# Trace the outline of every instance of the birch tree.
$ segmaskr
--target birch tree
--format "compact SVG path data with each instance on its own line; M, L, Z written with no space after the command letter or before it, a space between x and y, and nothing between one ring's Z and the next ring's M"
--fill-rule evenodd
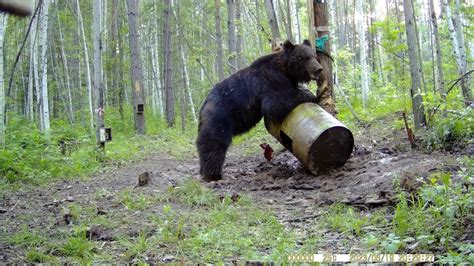
M455 8L454 15L451 14L450 0L443 0L446 17L448 24L448 28L450 36L453 46L453 50L457 65L459 75L462 76L467 72L467 59L464 38L463 28L461 23L460 14L460 0L455 0ZM465 105L468 106L473 102L471 90L469 83L469 77L463 77L461 80L461 88L464 99Z
M218 77L219 81L223 80L225 76L224 75L223 51L222 36L220 7L221 5L221 0L216 0L215 3L215 24L217 52L216 61L216 66L218 74Z
M87 44L83 22L80 6L79 0L76 0L77 10L80 29L83 45L84 55L84 59L86 67L86 83L88 95L89 108L90 118L90 125L91 131L94 127L94 114L93 110L92 91L92 87L91 74L89 62L89 56Z
M68 61L66 55L64 45L61 23L61 22L58 15L57 17L59 34L59 41L62 61L63 63L64 73L66 81L67 95L68 106L67 109L69 113L71 123L75 122L74 111L72 101L71 83L69 73Z
M42 10L41 15L41 30L39 40L40 38L41 57L40 63L41 75L41 95L40 99L41 111L40 115L43 122L41 126L42 131L48 135L50 130L50 121L49 106L48 89L47 68L48 62L46 53L48 44L48 26L49 12L49 8L50 0L43 0Z
M4 55L3 51L4 47L4 38L5 30L7 23L8 16L4 13L0 13L0 145L4 146L3 145L5 142L4 134L6 125L5 124L4 113L3 113L5 109L5 96L4 75Z
M410 69L412 84L411 88L412 106L414 116L414 120L415 128L418 129L426 125L426 121L424 111L423 102L423 98L421 94L421 66L419 60L420 57L417 54L417 40L416 31L414 23L415 18L414 13L412 7L412 0L403 0L403 4L405 17L405 24L407 40Z
M437 17L435 12L433 0L429 0L430 13L432 30L433 31L434 43L436 58L436 76L435 85L436 91L439 91L442 101L444 105L443 110L443 116L446 117L447 115L447 109L446 94L444 86L445 86L443 69L442 68L442 54L439 34L438 30Z
M368 68L367 63L366 40L366 36L364 18L364 1L357 1L358 7L358 11L361 16L361 21L359 21L360 49L360 62L362 70L361 80L362 98L363 108L366 108L367 100L368 99L369 85Z

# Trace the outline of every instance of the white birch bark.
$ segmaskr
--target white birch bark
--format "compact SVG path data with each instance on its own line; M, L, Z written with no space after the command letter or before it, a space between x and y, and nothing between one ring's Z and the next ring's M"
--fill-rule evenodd
M41 77L41 102L42 109L40 115L42 117L43 123L42 131L48 135L50 128L49 105L48 91L47 68L48 63L46 54L47 50L48 28L49 8L50 0L43 0L42 10L41 15L42 15L41 24L40 44L41 48L41 62L40 69L42 70Z
M6 125L4 123L5 98L4 73L4 55L3 51L4 45L4 38L5 30L7 23L7 17L9 16L3 13L0 13L0 145L4 146L3 145L5 142L5 136L4 134Z
M369 89L368 68L367 62L366 41L365 25L364 18L364 13L363 1L357 1L357 6L359 14L361 14L361 21L359 21L360 46L360 61L362 69L361 82L362 98L363 108L367 108L366 107L368 96Z

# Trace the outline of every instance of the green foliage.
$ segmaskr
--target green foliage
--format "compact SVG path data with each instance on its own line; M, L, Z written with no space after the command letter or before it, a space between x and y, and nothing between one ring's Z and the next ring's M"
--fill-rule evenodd
M148 136L135 136L133 128L133 118L131 114L131 108L125 108L125 118L121 119L118 111L109 107L106 121L106 125L113 128L113 141L107 143L105 157L100 159L95 148L95 133L93 134L81 124L69 124L61 119L53 119L51 125L51 132L49 137L41 133L36 126L20 116L10 115L6 135L6 144L4 148L0 148L0 187L9 187L13 184L18 182L30 184L46 184L54 180L89 176L99 168L104 166L142 159L145 155L156 152L167 153L178 158L195 155L194 141L196 130L192 124L185 133L176 128L168 128L165 122L159 119L147 119Z
M447 118L439 117L430 125L430 128L423 132L421 138L423 147L429 151L437 150L441 149L450 151L459 148L463 148L465 145L473 143L474 135L474 110L464 109L460 115L445 117Z

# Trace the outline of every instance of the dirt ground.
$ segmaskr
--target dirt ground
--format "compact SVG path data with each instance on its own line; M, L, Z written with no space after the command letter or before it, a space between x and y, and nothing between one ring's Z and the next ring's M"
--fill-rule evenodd
M385 205L391 205L394 200L394 180L400 180L401 186L407 190L416 190L418 177L425 177L436 171L456 171L455 156L444 154L427 154L410 149L403 130L386 131L385 136L369 128L362 134L356 134L354 151L348 162L340 168L315 176L308 173L292 154L286 151L276 153L274 159L268 163L261 153L247 156L242 156L241 147L233 147L228 155L225 166L224 177L222 181L207 183L206 186L222 194L249 195L260 206L270 208L286 227L304 232L307 222L320 214L320 207L339 202L370 210ZM0 201L0 238L18 232L26 222L29 229L46 231L54 234L68 227L64 211L66 205L73 203L83 206L94 206L98 212L112 212L119 207L113 195L127 188L134 190L138 189L146 194L159 194L171 185L176 185L188 177L199 179L197 158L178 160L165 155L155 154L145 161L100 173L85 181L63 181L34 189L23 189L3 195ZM24 250L16 248L0 240L0 262L24 261ZM140 223L140 219L135 217L136 227L122 228L118 227L105 233L100 233L98 237L105 241L124 231L129 235L136 234L139 229L147 226ZM143 188L136 188L138 175L144 172L152 173L152 184ZM340 252L348 252L347 248L334 243L327 242L327 251ZM160 206L154 206L146 211L156 213L161 211ZM247 148L255 146L255 150L259 152L259 143L247 144ZM275 151L281 148L274 146Z

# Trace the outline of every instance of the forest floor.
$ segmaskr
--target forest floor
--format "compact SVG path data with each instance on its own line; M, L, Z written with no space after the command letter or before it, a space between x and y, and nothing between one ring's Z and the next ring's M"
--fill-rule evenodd
M276 152L272 162L266 161L260 151L259 143L246 142L232 147L226 161L223 181L200 184L198 172L199 168L197 158L178 159L162 154L154 154L142 161L99 173L85 180L71 180L55 182L45 187L24 187L15 191L3 192L0 208L0 262L38 261L127 262L215 261L223 257L225 261L248 260L278 260L278 256L286 256L288 251L314 253L328 252L335 253L361 252L369 250L362 234L345 232L326 225L319 219L328 218L328 210L336 203L352 207L360 217L379 217L386 222L362 223L361 228L376 235L381 233L392 218L398 189L413 192L421 186L422 180L437 172L456 173L459 169L458 157L473 155L473 147L452 153L426 153L411 149L404 130L373 125L355 134L355 148L351 157L344 166L316 176L309 174L288 151ZM151 173L151 184L138 188L138 176L145 172ZM436 249L405 249L406 253L437 253ZM473 240L472 226L463 237ZM348 219L348 213L341 213L341 219ZM273 149L279 149L278 144L272 142ZM389 118L383 124L391 123ZM228 230L219 225L224 224Z

